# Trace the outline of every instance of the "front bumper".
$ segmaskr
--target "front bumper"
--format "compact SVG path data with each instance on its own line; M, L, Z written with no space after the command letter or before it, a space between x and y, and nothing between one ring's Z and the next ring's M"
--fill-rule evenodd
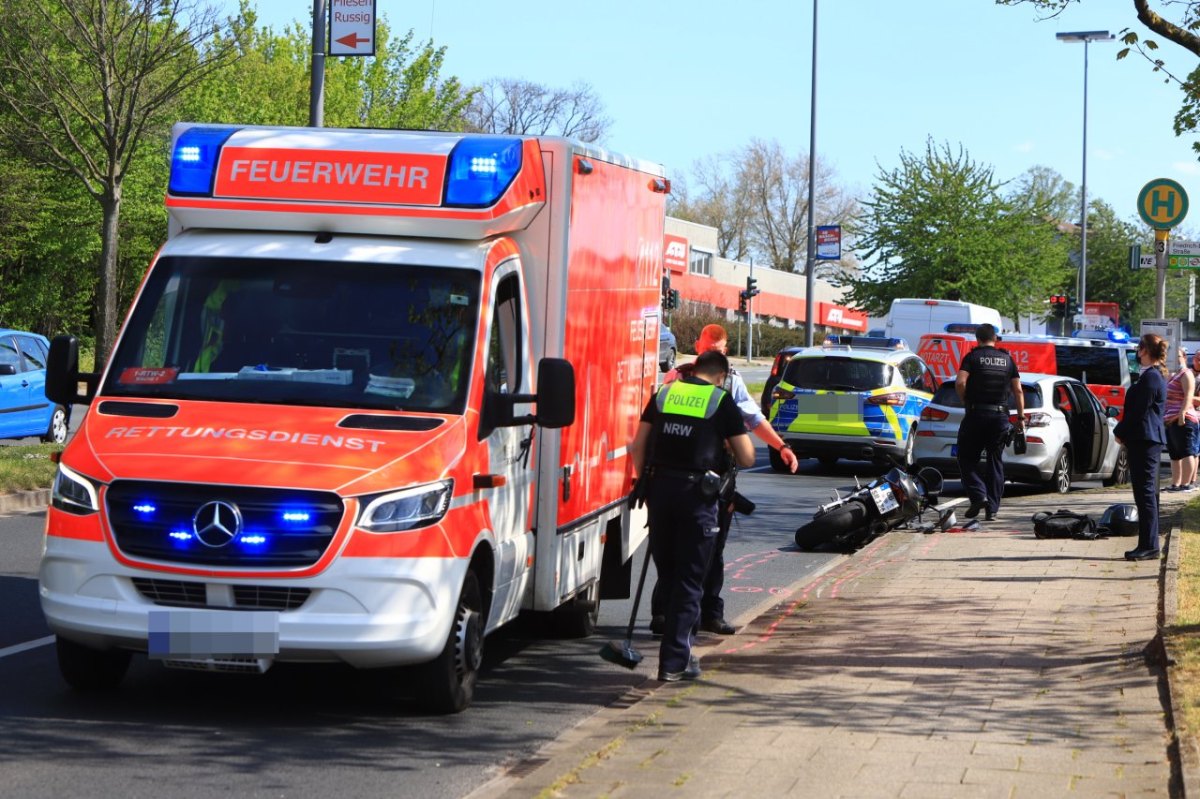
M359 669L426 662L436 657L445 645L468 563L465 559L429 558L339 558L319 575L294 579L207 579L202 576L177 576L125 567L115 561L104 543L49 536L39 575L41 605L51 630L63 637L97 649L119 648L147 652L151 612L200 613L219 626L223 614L238 614L251 610L277 614L278 648L272 659L278 662L344 662ZM237 605L234 588L246 588L251 595L255 586L269 591L288 588L310 592L304 602L294 609L268 610ZM200 605L183 609L157 603L134 584L139 577L202 597Z

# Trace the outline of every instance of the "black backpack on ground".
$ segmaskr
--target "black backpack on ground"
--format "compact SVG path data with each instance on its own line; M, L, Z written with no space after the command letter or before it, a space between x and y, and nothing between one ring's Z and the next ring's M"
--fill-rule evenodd
M1065 509L1059 509L1053 513L1043 512L1036 513L1032 517L1035 535L1038 539L1069 538L1087 540L1091 540L1102 537L1103 533L1098 530L1096 522L1090 516Z

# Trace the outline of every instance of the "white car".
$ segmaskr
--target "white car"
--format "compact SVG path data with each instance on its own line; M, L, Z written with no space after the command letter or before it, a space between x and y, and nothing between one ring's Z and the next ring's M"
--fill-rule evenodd
M1006 478L1011 481L1037 484L1063 495L1069 491L1072 481L1101 479L1108 486L1128 482L1129 470L1126 449L1117 443L1113 434L1119 409L1104 407L1084 384L1074 378L1042 374L1023 374L1021 378L1025 402L1027 452L1016 455L1010 443L1003 455ZM921 413L914 454L915 466L933 466L947 476L958 476L956 438L964 413L963 404L956 394L953 381L946 381ZM1009 408L1016 407L1010 397Z

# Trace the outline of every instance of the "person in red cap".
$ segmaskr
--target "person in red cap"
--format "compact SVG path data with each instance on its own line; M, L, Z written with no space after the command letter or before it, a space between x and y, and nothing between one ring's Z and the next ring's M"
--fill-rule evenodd
M736 487L734 477L724 489L720 498L718 521L720 528L705 581L701 605L700 629L721 635L732 635L737 629L724 618L724 601L721 593L723 588L725 563L723 553L733 516L733 500ZM779 453L790 472L796 473L799 459L762 414L759 404L750 395L742 378L736 370L730 369L723 387L731 396L737 406L746 429ZM695 345L697 355L711 351L727 354L727 333L721 324L709 324L703 328ZM657 582L651 596L651 633L661 634L665 623L666 597ZM682 364L665 375L664 386L683 376L689 376L692 364Z

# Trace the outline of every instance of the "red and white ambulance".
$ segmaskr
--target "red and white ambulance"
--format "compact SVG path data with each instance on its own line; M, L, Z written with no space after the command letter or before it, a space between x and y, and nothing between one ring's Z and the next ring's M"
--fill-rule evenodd
M470 704L486 635L526 610L543 611L558 633L589 634L602 598L629 596L631 554L644 540L644 525L627 506L632 474L627 448L656 379L666 181L661 168L561 138L312 128L268 128L177 124L167 202L171 233L143 280L103 375L80 375L74 339L59 336L52 347L49 391L92 406L58 463L40 571L42 606L56 638L61 672L75 688L108 688L121 681L132 653L144 652L172 667L261 672L275 662L342 662L366 669L417 665L419 698L438 711L455 712Z

